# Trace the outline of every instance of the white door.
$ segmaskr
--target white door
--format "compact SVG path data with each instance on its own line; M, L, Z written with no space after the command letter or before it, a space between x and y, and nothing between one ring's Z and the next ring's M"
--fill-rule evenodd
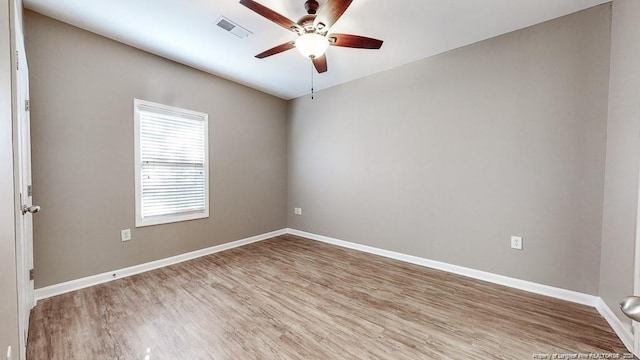
M640 296L640 198L638 204L637 216L636 225L636 239L634 259L634 296ZM633 354L640 358L640 322L632 321L633 343Z
M637 204L636 223L636 237L635 242L634 265L634 288L633 295L640 298L640 186L639 188L639 196ZM632 321L633 345L633 353L636 357L640 358L640 322L636 321Z
M29 93L28 85L29 80L22 28L21 10L14 6L15 41L17 54L16 75L15 79L16 103L15 126L17 143L15 147L16 153L15 161L16 165L16 190L19 194L20 202L16 217L16 245L18 288L20 340L20 359L26 359L26 345L29 317L30 312L34 305L34 284L29 272L33 267L33 237L32 218L34 213L40 209L32 204L30 121L28 105Z
M634 265L634 296L640 296L640 200L638 203L637 221L636 224L636 239ZM633 343L633 353L635 356L640 357L640 323L636 321L632 321Z

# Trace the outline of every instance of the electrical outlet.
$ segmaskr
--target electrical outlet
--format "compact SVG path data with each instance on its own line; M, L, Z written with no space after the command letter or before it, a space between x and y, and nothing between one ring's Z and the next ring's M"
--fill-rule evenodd
M302 209L300 208L294 208L294 214L297 215L302 215Z
M10 346L8 346L7 350L6 359L8 360L12 360L12 347Z
M131 230L129 229L123 229L125 230L121 230L121 241L124 241L122 242L128 241L132 239L131 232Z
M523 248L523 237L519 236L511 236L511 248L513 249L522 250Z

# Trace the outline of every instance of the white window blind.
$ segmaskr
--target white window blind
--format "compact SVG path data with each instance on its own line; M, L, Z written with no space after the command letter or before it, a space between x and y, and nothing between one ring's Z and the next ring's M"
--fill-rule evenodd
M136 124L136 227L208 217L208 118L206 114L148 102L136 99L134 103Z

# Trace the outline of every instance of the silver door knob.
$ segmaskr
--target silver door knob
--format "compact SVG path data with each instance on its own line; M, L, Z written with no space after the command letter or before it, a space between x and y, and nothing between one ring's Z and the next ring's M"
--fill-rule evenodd
M39 212L41 208L40 206L31 206L23 205L21 211L22 209L22 214L24 215L28 212L33 214Z
M628 317L636 321L640 321L640 297L634 296L630 296L622 299L620 303L620 307L622 312Z

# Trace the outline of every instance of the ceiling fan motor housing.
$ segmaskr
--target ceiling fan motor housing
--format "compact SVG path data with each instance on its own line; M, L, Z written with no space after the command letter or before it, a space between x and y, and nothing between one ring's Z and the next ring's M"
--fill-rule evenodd
M316 24L315 21L317 11L319 7L319 3L315 0L307 0L305 3L305 8L308 14L308 15L302 17L297 23L304 29L305 33L310 33L314 32L323 34L323 30L326 34L326 25L320 22Z
M316 32L316 26L314 25L314 21L317 15L313 15L309 14L311 15L306 15L301 18L298 22L298 26L299 25L304 29L304 33Z

